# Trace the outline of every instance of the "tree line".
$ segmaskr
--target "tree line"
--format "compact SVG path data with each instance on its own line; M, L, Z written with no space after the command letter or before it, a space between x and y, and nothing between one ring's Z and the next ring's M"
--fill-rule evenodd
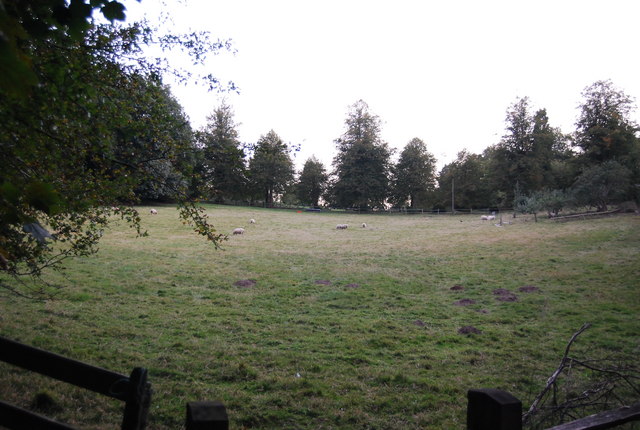
M638 200L640 179L640 144L637 125L631 118L634 107L633 100L610 81L598 81L585 89L575 132L567 134L552 126L545 109L534 109L528 97L519 98L506 110L505 135L478 155L462 149L456 159L437 171L435 158L421 138L412 138L400 152L396 162L392 161L394 152L381 137L381 121L362 99L350 106L345 122L345 132L334 141L337 152L330 167L313 157L308 158L300 172L295 172L291 156L295 148L285 143L272 129L253 144L240 143L231 107L225 104L215 109L203 130L195 133L194 150L198 176L192 177L194 193L218 203L241 202L271 207L276 201L285 204L378 210L391 207L451 210L457 208L513 208L522 212L546 211L553 214L568 206L593 207L604 211L611 202Z

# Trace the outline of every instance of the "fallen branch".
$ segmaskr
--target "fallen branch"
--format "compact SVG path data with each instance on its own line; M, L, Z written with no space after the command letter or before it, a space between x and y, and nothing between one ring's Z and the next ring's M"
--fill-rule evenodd
M537 410L537 406L547 393L551 387L555 384L556 380L567 364L573 362L568 356L572 344L580 334L586 330L591 326L589 323L585 323L579 330L572 335L567 345L563 356L558 367L547 381L545 388L536 396L529 409L523 416L523 423L527 423L531 416L534 415Z

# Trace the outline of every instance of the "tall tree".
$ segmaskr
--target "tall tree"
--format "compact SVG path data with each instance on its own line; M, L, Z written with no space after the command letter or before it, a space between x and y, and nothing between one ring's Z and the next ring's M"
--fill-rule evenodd
M234 114L231 107L224 102L207 117L208 124L198 135L198 141L203 150L204 176L203 180L207 184L208 196L221 204L226 199L239 199L246 194L247 181L244 149L238 140L237 125L234 120Z
M261 194L265 207L272 207L276 197L280 194L284 192L288 185L293 181L294 175L294 170L293 163L289 155L290 149L272 129L265 135L261 136L256 145L253 156L249 163L249 169L250 179L254 187Z
M345 121L346 127L345 133L335 141L338 152L333 161L335 179L331 187L331 198L334 204L341 207L357 207L362 210L384 207L389 190L390 164L391 151L387 143L382 141L380 135L381 127L379 117L369 112L369 107L364 101L360 100L352 105Z
M632 184L640 184L640 139L638 135L640 128L630 117L632 112L636 109L633 99L622 91L616 88L610 80L605 81L598 81L585 89L582 94L585 100L581 106L580 114L576 124L575 145L583 151L582 159L585 171L590 166L613 160L630 170L631 180L625 192L628 198L634 198L640 202L640 187Z
M408 203L411 208L415 207L416 202L426 203L428 194L433 192L435 188L435 157L428 151L425 143L420 138L413 138L405 147L400 154L399 160L393 169L392 184L392 199L395 204L399 206L403 206Z
M299 177L296 190L299 201L304 204L308 204L314 207L318 207L320 198L325 192L329 176L328 175L322 162L311 156L305 163Z
M580 114L576 124L575 146L579 147L590 164L598 163L613 159L617 160L623 164L628 165L630 161L629 157L637 151L638 137L637 138L638 125L631 120L630 115L635 108L632 98L622 91L615 88L612 82L608 81L598 81L585 89L582 94L585 100L580 108Z
M542 189L546 187L555 187L553 169L554 161L558 158L562 159L563 153L561 149L566 139L559 130L555 129L550 125L546 109L539 109L532 115L528 96L519 99L508 108L506 118L506 133L500 142L491 153L492 158L490 162L493 167L491 171L493 185L507 195L510 201L514 196L513 192L514 184L518 183L524 193L528 194Z
M114 211L142 234L139 215L129 204L136 202L135 190L146 180L153 179L154 164L164 160L173 163L191 142L171 135L175 116L154 114L165 110L148 104L163 103L162 87L158 79L165 69L142 56L142 46L155 40L154 31L138 23L127 26L95 25L89 18L93 6L112 7L101 1L83 2L28 2L8 1L0 9L0 26L4 36L7 24L13 32L0 43L0 69L10 68L26 58L23 64L33 73L34 79L0 73L0 166L0 270L9 275L0 279L0 286L17 292L20 275L39 277L45 267L57 267L64 258L75 255L86 255L96 251L102 230L110 221ZM201 210L177 194L182 203L181 216L216 245L223 239L206 220ZM207 43L209 39L171 35L162 41L194 51L200 56L220 49L219 45ZM49 247L46 241L55 239L59 245ZM7 43L16 45L7 50Z

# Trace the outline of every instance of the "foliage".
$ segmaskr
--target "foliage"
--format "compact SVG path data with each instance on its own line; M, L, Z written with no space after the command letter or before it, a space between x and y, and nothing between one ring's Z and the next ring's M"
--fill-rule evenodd
M91 17L97 9L108 21L125 20L124 6L121 2L106 0L76 0L69 2L62 0L27 1L13 0L4 0L0 5L0 70L0 91L9 95L23 97L28 94L41 78L31 63L38 58L30 48L30 43L56 39L62 34L68 36L71 41L81 41L86 33L91 27Z
M237 125L234 120L233 108L224 102L207 117L208 124L198 135L198 144L202 151L203 158L202 163L202 180L206 188L205 196L221 204L226 199L237 200L245 196L247 185L247 172L244 158L245 153L238 139Z
M555 159L562 158L566 142L565 137L557 130L550 126L547 114L545 109L541 109L531 115L529 97L519 98L507 111L505 135L492 153L492 181L497 188L510 194L514 184L518 181L525 192L530 193L546 187L554 187L554 180L552 166Z
M622 91L615 88L611 81L598 81L585 89L582 94L585 99L580 108L580 114L576 124L576 133L574 145L580 148L589 163L600 163L614 159L630 168L631 156L637 154L638 139L637 135L638 127L629 117L635 109L632 99Z
M610 160L588 168L580 175L572 186L571 191L577 205L596 207L598 211L606 211L608 207L612 202L625 200L628 195L630 187L631 171L627 168L614 160Z
M432 194L435 189L435 167L436 159L427 149L426 145L420 138L413 138L404 148L400 154L399 160L393 168L392 183L392 200L396 206L404 206L408 201L409 207L414 208L417 201L425 203L429 194Z
M217 246L223 236L216 233L185 198L177 171L184 170L184 153L192 150L191 133L179 106L158 78L165 69L145 59L141 46L155 40L151 29L141 24L122 26L89 24L78 34L73 20L71 26L50 24L43 33L22 33L16 49L23 53L39 84L19 92L0 90L0 163L3 167L0 174L0 270L16 277L23 275L39 278L46 267L60 268L59 263L70 256L94 253L103 230L116 215L143 235L139 215L130 205L137 200L136 193L170 193L179 200L191 223ZM30 26L49 22L59 10L44 1L32 9L12 4L7 10L14 20ZM202 40L195 43L189 37L173 36L170 43L187 48L193 46L196 51L206 46ZM175 179L172 189L157 187L158 180ZM14 283L2 282L2 287L17 291ZM47 232L45 236L34 234L35 229ZM3 56L3 68L12 63ZM220 45L212 44L208 48L214 52ZM50 16L42 15L49 8Z
M262 135L255 146L253 156L249 162L249 172L251 184L263 200L265 207L273 207L274 200L291 184L294 178L294 170L293 163L289 154L294 149L285 144L279 136L271 129L266 135Z
M330 199L335 206L347 208L356 207L363 210L374 208L383 208L389 191L390 164L391 151L387 143L382 141L380 135L381 127L379 117L369 112L369 107L364 101L360 100L351 106L345 121L346 130L342 136L335 141L338 152L333 161L333 179L330 190Z
M460 208L478 208L490 206L491 197L491 193L486 172L486 160L483 156L476 154L472 154L465 149L457 154L456 160L444 166L441 170L438 176L438 183L440 194L439 200L441 205L446 207L452 204L452 197L454 206Z
M571 199L570 194L560 189L554 189L552 190L546 189L540 191L535 194L535 198L539 203L539 208L546 210L549 217L556 216L566 207L571 203Z
M318 207L320 198L324 193L326 189L328 180L329 177L323 164L314 157L310 157L305 163L298 179L296 186L296 194L300 202L310 205L312 207Z

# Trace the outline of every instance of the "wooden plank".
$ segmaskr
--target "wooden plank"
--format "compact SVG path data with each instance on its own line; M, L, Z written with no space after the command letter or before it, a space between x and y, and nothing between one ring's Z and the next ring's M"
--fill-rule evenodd
M75 360L37 348L31 347L0 336L0 360L89 390L126 402L129 380L127 376Z
M628 422L640 420L640 402L629 406L621 407L621 408L607 411L596 414L548 429L549 430L592 430L609 429Z
M0 401L0 425L7 429L14 430L31 430L35 429L42 430L76 430L74 428L62 423L50 419L7 403Z

